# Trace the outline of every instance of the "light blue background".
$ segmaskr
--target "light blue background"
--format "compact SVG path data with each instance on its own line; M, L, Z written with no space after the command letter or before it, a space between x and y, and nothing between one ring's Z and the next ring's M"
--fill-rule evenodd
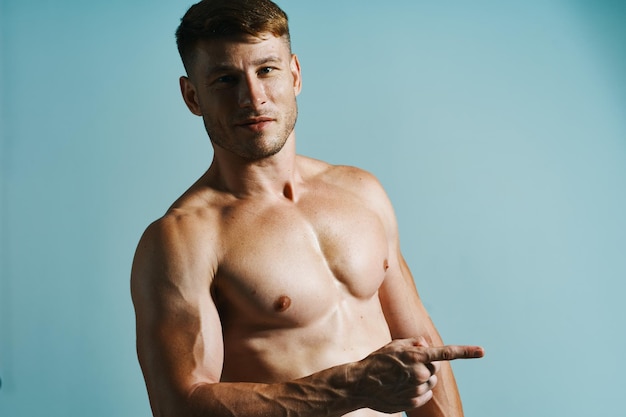
M396 207L404 250L425 303L447 342L481 344L488 350L484 360L453 363L467 416L626 416L623 406L626 342L624 301L626 264L626 4L619 1L512 1L435 2L293 1L279 1L290 16L294 49L302 60L304 82L298 128L299 152L332 162L359 165L380 177ZM128 283L132 255L141 233L208 165L212 153L200 120L189 114L179 96L177 78L182 72L172 34L191 1L2 1L0 5L1 76L0 337L0 417L60 416L149 416L149 407L134 350L134 319Z

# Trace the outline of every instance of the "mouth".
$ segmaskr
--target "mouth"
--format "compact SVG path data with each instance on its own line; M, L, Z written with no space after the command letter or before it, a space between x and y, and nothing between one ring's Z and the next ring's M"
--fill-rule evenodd
M236 126L248 129L254 131L261 131L271 124L275 119L268 117L255 117L253 118L249 118L242 121L236 123Z

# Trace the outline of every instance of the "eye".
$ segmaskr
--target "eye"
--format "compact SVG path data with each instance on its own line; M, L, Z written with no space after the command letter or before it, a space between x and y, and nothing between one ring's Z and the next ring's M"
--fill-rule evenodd
M215 83L220 84L231 84L235 82L236 80L237 79L233 76L231 75L225 75L218 77L215 81Z
M267 75L276 69L272 67L265 67L261 69L258 72L259 75Z

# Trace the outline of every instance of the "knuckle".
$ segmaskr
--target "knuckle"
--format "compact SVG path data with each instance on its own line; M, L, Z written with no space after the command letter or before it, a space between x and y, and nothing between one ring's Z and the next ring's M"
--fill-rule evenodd
M438 379L436 375L432 375L429 381L429 385L431 389L433 388L437 385Z
M441 364L439 362L435 362L433 367L433 374L439 372L439 371L441 368Z
M411 401L411 408L413 409L421 407L425 404L431 399L433 394L431 390L429 390L424 393L420 395L415 396Z
M428 381L431 377L431 372L425 367L419 367L419 368L415 370L415 378L418 383L424 383Z
M443 360L449 360L453 359L453 352L448 348L443 348L441 352L441 356Z

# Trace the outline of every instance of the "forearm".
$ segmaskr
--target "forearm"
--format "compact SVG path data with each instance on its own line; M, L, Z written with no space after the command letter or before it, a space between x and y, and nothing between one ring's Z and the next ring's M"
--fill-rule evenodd
M462 405L454 376L449 362L441 362L441 370L437 373L438 379L437 385L433 388L433 398L422 407L408 411L407 412L408 417L463 417L463 412Z
M246 383L225 383L203 384L196 386L188 398L186 409L190 415L196 417L209 416L213 417L228 416L279 416L318 417L322 415L329 417L341 416L349 412L363 407L355 397L351 395L346 374L347 366L338 366L320 372L304 378L284 383L268 384Z

